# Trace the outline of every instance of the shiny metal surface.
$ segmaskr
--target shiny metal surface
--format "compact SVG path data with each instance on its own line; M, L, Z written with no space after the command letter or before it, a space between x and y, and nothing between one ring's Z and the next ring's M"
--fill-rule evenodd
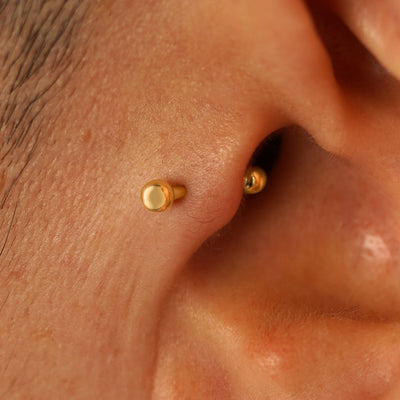
M142 188L141 195L142 202L146 209L153 212L162 212L166 210L171 207L174 201L181 198L185 196L186 192L186 188L183 186L172 186L167 182L160 180L153 180L149 182Z
M267 183L267 174L262 168L258 167L249 167L246 171L244 178L243 185L243 189L246 194L256 194L262 191L265 187Z

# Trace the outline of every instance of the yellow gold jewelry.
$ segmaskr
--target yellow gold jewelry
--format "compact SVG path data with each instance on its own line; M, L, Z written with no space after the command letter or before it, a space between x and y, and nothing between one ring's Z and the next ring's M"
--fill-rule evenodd
M153 212L162 212L166 210L171 207L174 201L183 197L186 195L186 188L183 186L172 186L168 183L164 181L160 180L153 180L149 182L142 188L141 195L142 202L146 209Z
M256 194L262 191L265 187L267 183L267 175L265 171L261 168L252 166L247 169L245 173L243 183L243 189L245 194Z

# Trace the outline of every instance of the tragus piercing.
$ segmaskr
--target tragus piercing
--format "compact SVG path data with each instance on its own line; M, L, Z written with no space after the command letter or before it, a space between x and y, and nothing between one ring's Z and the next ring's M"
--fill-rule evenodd
M247 169L243 179L243 189L245 194L256 194L262 191L265 187L267 183L268 178L266 173L261 167L252 166Z
M171 207L175 200L182 198L186 195L187 191L185 187L180 185L171 186L168 182L161 180L152 180L145 184L141 192L142 203L147 210L154 212L162 212ZM243 189L245 194L256 194L261 192L265 187L267 183L267 175L263 168L252 166L247 169L243 179Z
M167 182L160 180L153 180L147 183L146 183L141 192L141 196L142 202L146 209L153 212L162 212L166 210L171 207L174 201L179 199L185 196L187 191L184 186L172 186Z

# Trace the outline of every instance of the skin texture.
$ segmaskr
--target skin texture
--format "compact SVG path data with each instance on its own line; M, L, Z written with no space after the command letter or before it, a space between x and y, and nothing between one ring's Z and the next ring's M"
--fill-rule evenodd
M399 260L400 164L399 63L391 49L399 47L399 10L395 2L361 1L302 2L298 0L108 1L93 3L75 43L81 62L64 87L46 104L41 134L34 154L1 210L3 246L0 262L0 398L15 399L328 399L395 399L400 380L400 265ZM265 192L253 198L242 199L242 177L254 151L267 136L280 128L283 146ZM145 182L157 178L188 187L188 195L163 214L150 214L140 203L140 191Z

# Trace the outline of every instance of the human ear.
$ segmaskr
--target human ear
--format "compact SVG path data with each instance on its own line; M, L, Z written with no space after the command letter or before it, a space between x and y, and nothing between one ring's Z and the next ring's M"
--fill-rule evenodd
M61 400L77 393L83 398L188 399L231 398L324 398L327 392L334 398L377 398L391 387L399 370L398 341L398 229L393 220L398 220L397 159L397 81L383 79L377 84L371 57L367 66L357 58L344 69L342 53L329 38L339 32L340 22L324 35L321 25L335 17L324 6L321 13L300 1L174 1L97 2L82 34L86 54L67 87L54 101L63 111L43 134L35 158L25 173L3 258L1 276L5 278L5 301L1 303L2 332L6 340L4 358L11 360L0 391L16 397L45 397L50 391ZM254 151L275 131L283 141L266 190L254 198L243 197L243 174L253 159ZM141 187L154 178L187 186L187 195L164 213L149 213L140 202ZM338 37L340 46L351 60L354 38L347 34Z
M357 37L371 52L388 71L398 78L400 77L400 61L398 49L399 48L400 26L400 5L396 0L380 1L366 0L368 1L354 0L347 1L343 0L330 0L329 3L332 8L340 17Z
M396 188L392 185L398 165L392 157L391 168L382 167L383 159L395 155L397 144L394 134L399 122L394 106L398 101L398 83L386 75L379 75L390 92L390 100L384 98L375 73L376 60L368 55L362 59L354 58L351 71L343 71L343 61L352 59L354 46L362 47L328 9L311 13L299 2L270 6L264 2L241 32L246 40L246 69L259 85L260 91L252 100L264 95L265 116L270 109L285 117L278 122L283 141L280 157L271 174L268 189L256 198L245 200L233 221L202 245L177 277L163 314L155 393L161 398L284 398L382 398L395 382L399 372L398 335L399 300L398 291L398 229L391 221L398 216ZM332 29L323 33L315 27L330 20ZM266 135L277 129L265 123ZM266 38L279 45L262 45ZM237 132L241 145L246 146L245 139ZM268 18L272 16L280 23L278 27ZM369 111L374 104L376 112ZM238 159L231 160L234 166Z

